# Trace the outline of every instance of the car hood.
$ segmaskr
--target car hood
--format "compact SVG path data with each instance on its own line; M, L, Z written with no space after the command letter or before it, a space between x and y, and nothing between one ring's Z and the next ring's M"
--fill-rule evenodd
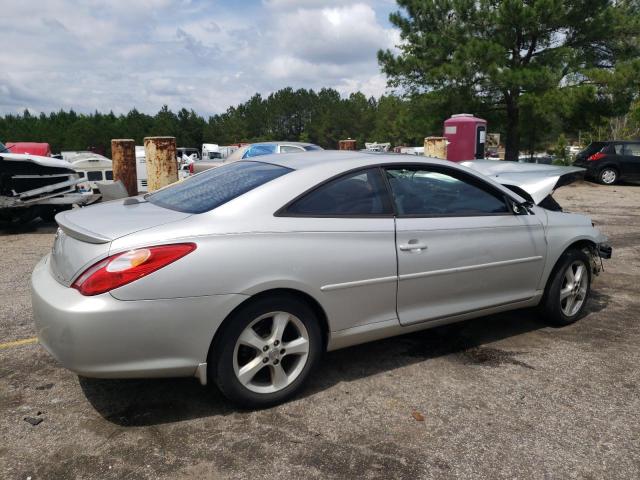
M574 182L582 177L585 169L577 167L522 163L497 160L476 160L461 162L461 164L487 176L507 187L515 187L514 192L520 189L528 194L537 205L557 188Z
M163 208L146 201L141 197L133 197L98 204L87 207L62 212L56 215L56 220L60 227L66 234L84 242L97 244L110 242L113 240L129 234L161 225L181 220L192 215Z
M34 164L46 167L64 168L74 172L76 171L71 164L64 160L48 157L26 154L19 154L2 152L0 155L0 159L8 161L18 161L34 163Z

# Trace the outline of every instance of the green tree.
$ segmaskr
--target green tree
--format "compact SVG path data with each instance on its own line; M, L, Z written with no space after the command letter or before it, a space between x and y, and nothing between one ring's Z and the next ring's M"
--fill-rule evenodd
M520 147L520 125L531 121L522 117L522 96L543 96L554 90L595 83L607 88L600 75L605 71L617 79L616 71L634 71L638 63L640 22L638 0L397 0L402 10L391 14L390 22L399 28L402 41L397 54L389 50L378 52L378 60L391 86L400 87L409 93L454 91L479 100L489 109L498 109L502 112L506 137L506 160L516 160Z
M568 158L567 149L568 143L566 137L562 133L558 138L556 143L555 150L556 159L555 159L554 163L561 165L570 165L570 159Z

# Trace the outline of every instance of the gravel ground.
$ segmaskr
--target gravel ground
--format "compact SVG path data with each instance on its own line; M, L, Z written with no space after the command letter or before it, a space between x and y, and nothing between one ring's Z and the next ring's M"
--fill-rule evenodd
M61 368L38 344L0 347L0 479L127 478L407 478L608 478L640 479L640 281L640 186L604 187L581 182L557 191L556 198L567 210L588 213L608 236L614 248L614 258L605 265L606 271L596 279L587 317L576 324L559 330L542 326L532 312L516 312L483 318L329 353L304 394L287 404L263 411L240 411L227 404L215 389L201 388L195 379L116 381L83 379ZM18 231L0 233L0 335L1 344L34 336L28 287L29 271L52 244L55 226L40 223ZM25 416L43 420L35 426L24 420Z

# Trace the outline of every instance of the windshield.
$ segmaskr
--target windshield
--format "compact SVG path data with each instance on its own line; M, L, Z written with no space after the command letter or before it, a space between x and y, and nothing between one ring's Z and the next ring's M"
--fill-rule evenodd
M231 163L217 168L211 169L145 196L148 201L156 205L176 211L195 214L207 212L266 183L291 171L291 169L275 165L252 161L243 161Z

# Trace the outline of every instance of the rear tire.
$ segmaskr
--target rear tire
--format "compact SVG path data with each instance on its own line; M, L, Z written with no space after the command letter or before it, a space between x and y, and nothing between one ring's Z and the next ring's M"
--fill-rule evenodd
M540 306L540 310L546 323L555 326L564 326L572 324L583 316L590 292L591 282L591 271L589 258L582 250L572 249L564 253L558 262L549 279L543 300Z
M606 185L613 185L617 183L619 179L619 175L617 169L610 167L605 167L599 171L597 179L599 183Z
M320 359L322 350L322 334L317 317L311 308L301 300L287 295L275 295L257 299L243 306L226 320L210 349L208 361L208 376L228 399L241 406L249 408L263 408L284 402L299 392Z

